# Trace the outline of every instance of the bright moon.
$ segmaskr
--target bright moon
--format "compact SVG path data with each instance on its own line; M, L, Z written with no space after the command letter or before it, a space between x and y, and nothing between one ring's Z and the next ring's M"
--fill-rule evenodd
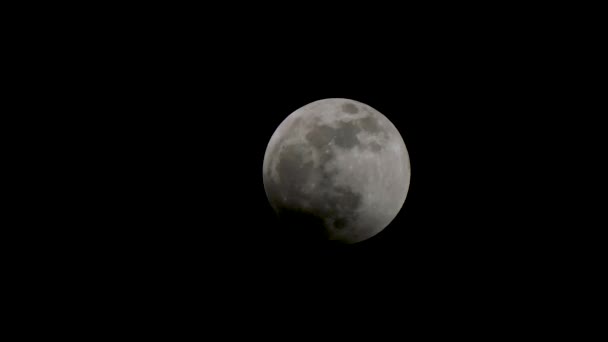
M382 114L368 105L350 99L332 98L313 102L298 109L287 117L278 127L268 143L263 162L263 181L268 200L279 217L291 227L297 227L302 234L312 238L347 243L355 243L368 239L383 230L396 216L405 202L410 182L410 166L409 155L402 137L394 125Z

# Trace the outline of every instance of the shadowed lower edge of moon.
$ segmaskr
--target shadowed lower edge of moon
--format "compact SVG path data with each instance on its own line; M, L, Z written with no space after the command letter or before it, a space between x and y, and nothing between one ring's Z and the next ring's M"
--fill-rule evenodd
M299 143L284 147L279 154L276 169L279 178L265 177L265 187L269 198L282 223L293 229L295 233L307 240L331 240L333 235L342 231L350 229L357 218L357 212L363 198L349 187L336 185L334 178L336 174L325 169L323 165L335 157L333 150L329 149L329 153L320 152L321 165L315 166L312 161L305 162L307 153L311 153L310 149L315 147L306 143ZM318 179L314 189L305 189L310 183L313 176ZM346 234L356 236L356 232L349 232Z

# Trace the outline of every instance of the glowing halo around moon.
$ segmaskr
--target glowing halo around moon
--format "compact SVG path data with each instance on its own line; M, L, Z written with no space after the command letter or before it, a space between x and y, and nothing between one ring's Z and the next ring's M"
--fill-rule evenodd
M277 128L268 143L263 162L263 181L268 200L280 219L301 233L303 237L323 241L333 241L351 244L366 240L378 233L388 226L402 208L408 192L411 173L409 155L402 137L396 127L382 114L370 106L350 99L330 98L309 103L290 114Z

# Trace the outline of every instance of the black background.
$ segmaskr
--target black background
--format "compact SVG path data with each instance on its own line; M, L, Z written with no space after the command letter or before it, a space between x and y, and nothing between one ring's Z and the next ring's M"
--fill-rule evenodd
M558 193L551 185L557 178L538 166L552 157L547 136L567 102L556 90L563 74L556 72L551 36L541 27L530 30L499 16L476 17L475 21L433 10L420 16L414 11L361 25L364 20L339 11L324 15L309 13L319 22L308 20L304 13L241 22L235 18L212 23L199 17L148 18L140 13L109 37L105 31L88 35L86 40L96 42L80 52L79 63L84 64L82 79L98 81L94 89L83 89L83 107L93 113L93 124L81 134L94 136L93 161L95 203L86 212L86 225L96 227L82 234L82 249L94 255L93 277L102 290L99 296L142 313L169 310L194 319L204 311L222 322L243 316L241 323L270 310L272 317L310 310L317 321L338 311L366 312L380 320L396 309L429 325L438 311L458 322L460 316L483 321L483 313L505 308L548 306L551 289L546 280L568 258L563 249L554 253L567 231L547 222L551 208L545 197ZM288 238L267 201L262 183L262 164L266 145L277 126L290 113L311 101L333 97L349 98L368 104L387 116L402 134L410 155L412 175L407 199L397 218L382 232L364 243L334 249L310 246Z

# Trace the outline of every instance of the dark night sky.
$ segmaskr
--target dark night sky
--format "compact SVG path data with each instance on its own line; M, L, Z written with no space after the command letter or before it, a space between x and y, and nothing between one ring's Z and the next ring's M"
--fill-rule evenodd
M150 83L134 94L144 106L130 112L124 128L132 141L121 155L129 166L123 180L132 191L133 201L126 210L137 213L126 231L128 246L137 246L153 260L166 262L168 267L225 269L237 276L241 272L251 272L254 265L276 275L283 271L298 273L298 267L325 267L338 263L338 269L367 273L383 269L442 278L447 274L481 277L519 259L529 243L521 234L528 230L513 220L528 208L520 206L514 182L522 179L512 176L523 170L509 160L517 151L511 130L528 116L520 100L513 100L522 89L509 86L518 75L498 65L504 61L488 59L480 63L467 57L445 59L449 51L416 52L413 48L389 57L373 50L355 58L338 48L327 50L333 57L313 53L288 59L294 53L284 53L288 67L262 56L252 62L247 55L235 56L233 61L214 60L205 62L187 59L173 69L149 70ZM264 194L261 171L266 144L277 126L292 111L312 101L329 97L350 98L370 105L386 115L401 132L410 153L412 169L411 187L404 207L393 223L376 238L360 245L338 251L321 251L285 242ZM361 261L370 269L358 267Z
M99 71L107 81L102 87L105 136L103 152L111 163L102 170L108 176L99 181L108 197L102 206L104 227L100 232L109 251L99 258L101 263L114 265L113 273L130 280L135 294L165 288L183 301L197 301L206 296L217 297L230 304L251 307L284 303L352 302L406 303L423 311L438 305L456 306L474 302L482 309L486 298L505 303L537 289L528 286L557 266L550 256L551 244L564 232L542 223L547 209L540 199L550 187L551 176L533 167L545 160L546 142L535 133L547 127L545 103L559 100L545 86L556 77L545 54L530 34L525 40L512 40L517 33L461 26L437 25L421 19L370 32L338 29L329 33L289 31L286 38L271 27L217 35L208 27L198 31L175 28L184 35L151 35L126 41L119 59L115 54ZM412 176L408 197L399 215L382 233L364 243L337 249L318 248L287 241L266 199L262 181L262 164L266 145L278 124L294 110L312 101L332 97L351 98L374 107L389 118L401 132L410 154Z

